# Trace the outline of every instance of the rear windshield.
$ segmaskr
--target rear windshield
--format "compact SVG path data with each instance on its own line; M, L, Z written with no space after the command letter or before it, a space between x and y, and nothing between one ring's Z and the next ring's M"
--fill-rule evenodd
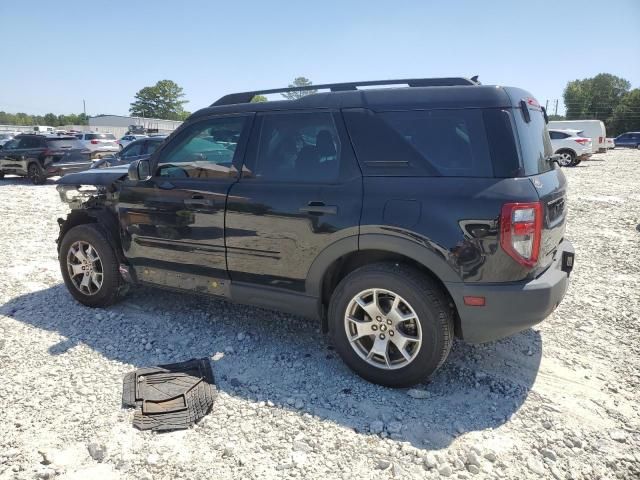
M47 139L47 144L49 148L56 149L61 149L78 148L80 149L84 148L83 144L79 140L75 138L63 138L59 139Z
M342 111L360 163L365 175L404 176L511 177L519 174L519 164L509 112L501 109L463 109L400 111L374 113L367 110L355 109Z
M115 140L115 136L112 134L93 133L91 134L86 134L86 139L89 140L99 139L102 140Z
M517 108L513 111L519 139L524 170L524 175L529 176L546 172L553 169L553 164L547 160L552 155L553 151L542 110L534 107L528 107L529 117L529 122L525 117L526 113L521 108Z

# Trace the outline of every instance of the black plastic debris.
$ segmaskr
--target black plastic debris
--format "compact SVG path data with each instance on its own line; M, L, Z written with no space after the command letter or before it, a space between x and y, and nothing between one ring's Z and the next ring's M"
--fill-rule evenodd
M133 424L137 429L160 431L182 429L188 428L208 413L217 394L211 365L207 357L173 364L138 369L125 375L123 385L122 406L136 408Z

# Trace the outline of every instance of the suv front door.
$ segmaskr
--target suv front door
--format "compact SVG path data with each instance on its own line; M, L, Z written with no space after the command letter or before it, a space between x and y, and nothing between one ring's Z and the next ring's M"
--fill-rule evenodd
M224 237L224 213L227 194L231 185L237 181L253 114L211 117L188 124L167 144L157 151L150 160L152 175L150 179L138 181L124 180L117 207L123 229L123 250L140 281L176 288L199 291L222 296L227 294L227 276Z
M313 308L314 300L307 295L305 282L311 265L321 252L336 242L349 242L352 249L357 250L362 191L362 179L339 113L324 111L270 113L257 114L241 179L231 187L227 202L226 231L227 260L233 295L240 301L285 309L292 305ZM308 301L304 306L294 300Z

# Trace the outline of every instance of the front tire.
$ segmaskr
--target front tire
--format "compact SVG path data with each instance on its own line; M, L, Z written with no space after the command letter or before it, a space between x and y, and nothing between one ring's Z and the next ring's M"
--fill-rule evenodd
M119 265L116 254L101 227L96 224L85 224L71 228L62 239L59 252L59 260L61 271L66 287L74 298L81 303L90 307L105 307L116 303L126 290L126 285L119 273Z
M329 322L335 348L347 365L359 375L371 382L390 387L407 387L426 379L438 369L448 356L453 340L453 326L452 313L445 294L431 278L407 266L388 263L377 263L360 268L346 276L337 286L331 298L329 309Z
M43 185L46 181L46 177L42 169L36 162L29 164L28 168L27 175L34 185Z

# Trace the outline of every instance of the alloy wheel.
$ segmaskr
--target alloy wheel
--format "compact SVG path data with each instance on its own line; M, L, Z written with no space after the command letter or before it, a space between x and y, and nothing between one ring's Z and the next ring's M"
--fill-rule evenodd
M422 331L417 315L411 305L399 295L391 291L383 289L367 289L354 296L347 306L344 318L344 326L347 337L351 346L360 357L369 364L377 368L391 370L405 367L414 360L420 351L422 343Z
M570 165L572 161L572 156L568 153L564 152L558 155L560 156L559 160L560 164L563 166L568 166Z
M95 295L101 288L103 281L103 266L100 257L94 247L86 241L76 241L71 246L67 254L67 267L70 279L76 289L85 295Z

